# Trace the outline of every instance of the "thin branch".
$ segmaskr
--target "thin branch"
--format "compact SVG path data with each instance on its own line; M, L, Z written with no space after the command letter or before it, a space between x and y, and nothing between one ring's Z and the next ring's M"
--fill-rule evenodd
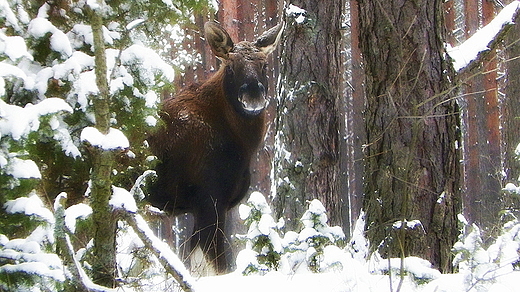
M182 289L186 292L190 292L194 291L194 280L184 266L179 258L170 248L167 244L156 237L143 218L138 214L127 211L123 211L123 215L126 222L130 225L147 248L157 257L167 273L173 276Z

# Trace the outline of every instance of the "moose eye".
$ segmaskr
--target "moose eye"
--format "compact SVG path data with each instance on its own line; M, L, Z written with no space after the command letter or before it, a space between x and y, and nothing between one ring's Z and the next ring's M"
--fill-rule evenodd
M232 67L231 66L227 66L225 67L226 71L226 74L229 75L233 75L234 73L234 71Z
M262 71L265 73L268 69L268 65L267 64L263 64Z

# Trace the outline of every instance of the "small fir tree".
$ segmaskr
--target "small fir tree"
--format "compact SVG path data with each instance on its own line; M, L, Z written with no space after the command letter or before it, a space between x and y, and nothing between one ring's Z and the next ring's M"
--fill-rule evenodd
M246 204L241 204L239 208L241 220L245 220L245 224L248 228L248 233L241 237L246 239L246 249L240 252L237 258L237 270L242 272L244 275L255 274L263 274L269 271L278 270L280 259L283 249L279 233L280 224L275 223L271 215L271 209L265 200L264 196L258 192L253 192L248 200Z
M309 203L309 207L300 220L303 228L299 233L287 231L282 239L281 230L284 225L283 217L276 223L271 215L271 210L264 197L260 192L253 192L245 205L240 206L240 214L248 229L248 234L240 236L246 240L246 248L240 252L237 258L237 270L246 275L253 274L264 274L270 271L281 271L287 274L293 274L303 269L315 272L321 272L341 266L341 257L333 256L343 252L339 248L344 246L345 235L339 226L331 227L327 225L327 217L325 209L319 200L314 200Z

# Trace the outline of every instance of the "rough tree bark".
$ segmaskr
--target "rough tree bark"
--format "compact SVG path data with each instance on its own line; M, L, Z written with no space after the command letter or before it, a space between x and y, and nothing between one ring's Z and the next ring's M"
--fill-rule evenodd
M365 150L365 201L367 235L374 249L378 249L386 257L418 256L427 259L444 272L452 270L451 249L458 236L457 220L456 216L460 212L459 155L456 144L460 142L458 128L459 123L458 110L455 102L450 95L450 74L453 70L444 57L445 26L443 15L443 0L431 0L405 1L401 0L359 0L360 34L360 44L365 63L367 108L365 112L367 143ZM399 225L399 221L408 223Z
M328 212L330 223L348 227L348 204L340 191L339 183L346 182L346 178L341 176L339 147L341 110L343 61L340 54L342 41L341 22L344 5L344 0L325 1L313 0L297 0L290 3L307 11L300 17L306 20L297 22L294 17L288 17L281 56L281 61L275 144L276 148L273 182L277 185L273 203L276 216L285 218L288 230L297 230L300 218L307 207L307 200L317 198L321 200Z
M503 109L502 136L504 148L504 168L505 172L504 183L513 183L517 184L520 177L520 162L517 157L515 150L520 141L519 128L520 130L520 79L517 77L520 76L520 14L516 15L514 27L509 31L505 41L506 64L505 65L507 75L505 90L505 98L503 102ZM520 210L520 200L515 197L507 197L512 202L507 202L507 205L511 206L517 210Z

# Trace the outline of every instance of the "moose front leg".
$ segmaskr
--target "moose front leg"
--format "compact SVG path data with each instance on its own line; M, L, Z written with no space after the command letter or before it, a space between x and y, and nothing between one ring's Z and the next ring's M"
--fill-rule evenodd
M207 261L211 263L215 268L218 274L222 274L228 272L230 268L231 258L231 247L228 239L224 232L225 221L226 217L226 210L216 202L210 206L202 207L200 211L195 214L195 220L194 233L191 242L191 247L192 251L198 246L201 248Z

